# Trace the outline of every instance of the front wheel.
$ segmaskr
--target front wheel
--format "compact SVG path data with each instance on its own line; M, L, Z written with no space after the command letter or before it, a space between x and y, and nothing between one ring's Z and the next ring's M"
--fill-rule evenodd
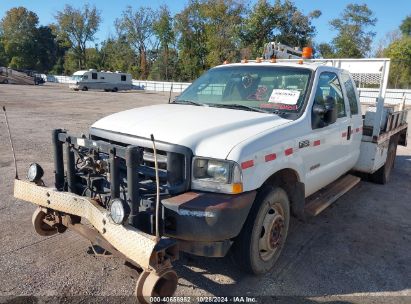
M274 266L283 248L288 233L290 213L289 200L286 192L281 187L266 187L260 192L255 201L248 217L239 235L235 241L232 248L232 255L237 265L247 272L254 274L263 274L271 270Z
M38 207L32 216L32 223L36 233L42 236L50 236L55 234L59 232L58 231L56 227L53 227L47 224L45 221L47 218L47 214L41 209L43 208Z

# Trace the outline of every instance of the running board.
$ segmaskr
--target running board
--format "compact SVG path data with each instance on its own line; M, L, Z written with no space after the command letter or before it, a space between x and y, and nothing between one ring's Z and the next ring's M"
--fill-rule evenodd
M358 177L349 174L342 177L325 187L310 196L306 200L305 211L307 215L315 216L317 215L328 207L339 198L359 183L361 179Z

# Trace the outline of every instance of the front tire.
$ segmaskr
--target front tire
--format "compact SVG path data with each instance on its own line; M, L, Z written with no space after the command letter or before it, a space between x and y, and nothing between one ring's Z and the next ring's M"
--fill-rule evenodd
M232 248L232 255L237 265L248 273L255 274L263 274L269 272L274 266L283 248L287 236L289 225L290 213L289 200L286 192L281 187L265 187L257 196L249 215L239 235L235 241Z

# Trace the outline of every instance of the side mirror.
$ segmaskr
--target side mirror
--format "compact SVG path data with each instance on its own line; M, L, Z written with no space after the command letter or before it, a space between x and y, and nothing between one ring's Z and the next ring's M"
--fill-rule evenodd
M326 107L323 105L318 104L314 104L313 109L313 113L317 115L322 117L327 111Z

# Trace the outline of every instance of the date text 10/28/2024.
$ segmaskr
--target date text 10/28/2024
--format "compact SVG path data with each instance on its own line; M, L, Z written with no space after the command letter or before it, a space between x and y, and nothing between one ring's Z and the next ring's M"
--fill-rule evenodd
M150 302L153 303L257 303L257 299L254 297L241 296L225 297L219 297L199 296L193 297L187 296L173 296L171 297L150 297Z

